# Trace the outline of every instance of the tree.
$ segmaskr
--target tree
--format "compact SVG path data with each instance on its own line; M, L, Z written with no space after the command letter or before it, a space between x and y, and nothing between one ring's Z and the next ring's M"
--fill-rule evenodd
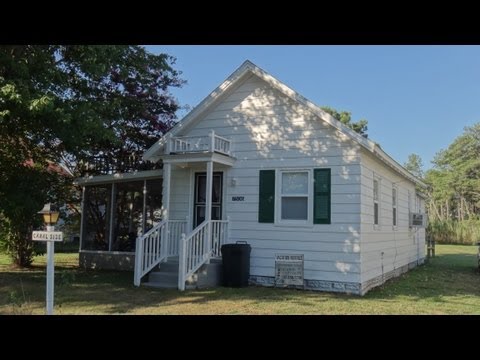
M356 122L352 122L351 116L351 112L343 111L339 111L335 109L330 107L325 106L320 108L334 117L334 118L353 130L366 138L368 136L366 132L367 132L368 128L368 120L362 119Z
M178 72L172 68L175 58L164 54L156 55L149 53L141 46L98 46L29 45L25 46L0 46L0 199L0 211L3 215L2 230L8 233L9 244L30 244L28 231L34 225L37 212L47 200L58 200L72 191L61 191L58 185L71 186L60 179L58 174L48 172L48 161L66 164L76 177L87 172L107 173L113 171L125 171L139 164L140 153L152 144L173 125L178 104L168 90L172 87L177 87L183 84ZM23 247L9 246L18 265L25 266L31 262L30 250ZM27 166L28 161L33 161L34 166ZM59 191L47 191L53 187ZM20 226L22 231L14 230Z
M421 157L418 155L413 153L408 156L408 160L404 163L404 167L410 172L418 178L422 179L424 175L423 170L423 163Z
M431 187L431 193L429 197L429 202L430 216L434 216L441 220L448 220L452 219L461 220L478 217L480 213L480 122L470 127L466 127L463 134L456 138L448 148L438 152L433 160L434 168L428 171L425 177L427 182Z
M480 122L470 127L466 127L463 134L456 138L448 148L437 153L433 161L436 169L441 172L444 178L448 180L445 186L451 195L451 205L450 209L456 218L462 220L471 216L480 214Z

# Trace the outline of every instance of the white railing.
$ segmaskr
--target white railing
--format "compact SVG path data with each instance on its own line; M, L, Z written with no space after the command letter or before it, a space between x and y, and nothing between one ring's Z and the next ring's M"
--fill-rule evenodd
M215 257L221 257L221 246L228 242L228 220L212 220L212 242L211 251L212 251L211 255Z
M188 140L180 138L173 138L174 143L173 150L175 152L188 152L192 151L192 145Z
M170 220L168 221L162 221L142 236L137 239L135 256L134 279L134 285L139 286L141 282L141 278L153 269L157 265L169 256L177 256L179 248L178 244L181 234L185 232L187 220Z
M169 220L168 233L169 231L168 244L168 256L178 256L179 252L179 242L182 234L185 233L187 221L185 220Z
M166 229L167 221L162 221L142 236L137 238L136 245L135 259L134 276L134 286L140 286L141 278L151 270L167 256L165 237L164 235Z
M187 236L183 233L180 241L179 252L179 265L178 288L183 291L185 288L185 283L186 279L201 267L210 257L210 248L211 244L208 240L208 232L210 223L209 221L205 221L197 227L194 231Z
M170 144L166 152L173 153L205 152L216 152L221 153L227 155L231 155L231 141L223 137L216 135L213 129L208 136L198 137L173 137L169 138Z
M221 245L228 243L228 220L213 220L204 222L188 235L182 234L179 244L179 276L178 289L182 291L185 289L185 281L212 257L216 257L221 255ZM211 235L209 238L209 232Z
M213 145L214 152L224 153L222 154L230 155L230 140L227 139L214 134L213 133L214 143L214 147Z

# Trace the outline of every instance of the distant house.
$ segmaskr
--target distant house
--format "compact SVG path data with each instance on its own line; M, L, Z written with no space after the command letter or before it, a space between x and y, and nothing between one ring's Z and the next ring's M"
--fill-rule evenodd
M276 285L276 255L303 255L303 288L307 289L361 294L423 262L425 235L423 225L424 200L415 188L426 186L383 151L378 145L354 132L293 90L247 60L169 132L144 153L144 160L163 163L163 169L78 179L84 191L80 260L84 266L133 269L136 285L174 286L182 290L194 279L199 270L215 264L222 244L246 240L251 246L250 283L271 286Z
M71 172L65 167L62 165L49 160L47 160L47 171L53 173L53 172L65 177L71 177L73 176ZM24 162L24 166L30 167L34 166L34 161L31 159Z

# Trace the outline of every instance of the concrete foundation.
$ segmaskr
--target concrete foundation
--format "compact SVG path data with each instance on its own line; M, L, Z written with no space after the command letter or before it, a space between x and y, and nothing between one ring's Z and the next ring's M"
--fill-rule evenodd
M135 253L125 252L92 251L82 250L79 254L79 266L86 269L114 270L127 271L133 271L135 262Z

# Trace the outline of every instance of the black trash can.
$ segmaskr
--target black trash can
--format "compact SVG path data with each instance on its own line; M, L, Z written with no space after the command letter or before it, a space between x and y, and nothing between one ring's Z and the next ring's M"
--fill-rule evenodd
M245 242L238 242L234 244L226 244L221 247L223 270L223 282L225 287L244 287L248 286L248 283L250 271L250 260L251 246Z

